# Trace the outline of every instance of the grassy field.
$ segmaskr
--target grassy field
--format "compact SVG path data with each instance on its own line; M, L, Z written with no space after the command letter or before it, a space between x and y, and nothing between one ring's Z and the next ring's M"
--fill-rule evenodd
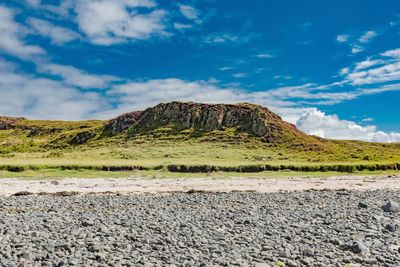
M369 171L396 172L400 167L400 144L385 144L350 141L338 141L306 136L298 141L269 143L234 128L228 128L211 132L203 132L193 129L179 129L172 127L161 127L145 133L132 135L128 132L117 136L103 136L104 121L65 122L20 120L13 128L0 130L0 177L34 177L35 175L45 177L123 177L135 175L139 169L144 177L161 176L180 176L176 173L197 173L201 176L215 174L217 178L223 172L230 176L234 173L249 176L269 176L272 170L273 175L311 173L353 173ZM82 136L91 136L89 141L81 143Z

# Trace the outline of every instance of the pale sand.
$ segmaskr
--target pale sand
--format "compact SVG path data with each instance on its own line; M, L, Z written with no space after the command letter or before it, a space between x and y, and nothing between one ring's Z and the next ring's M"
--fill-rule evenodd
M291 178L273 179L269 178L263 179L236 178L228 179L193 178L187 179L153 179L133 178L93 179L71 178L60 180L34 180L12 179L0 179L0 195L11 195L17 192L24 191L35 193L45 192L52 193L66 191L74 191L82 193L88 193L92 192L97 193L107 192L122 193L134 193L138 194L151 193L186 192L190 190L212 192L250 191L261 192L275 192L283 190L291 191L304 190L321 190L325 189L330 190L346 189L351 190L364 190L387 189L400 190L400 175L395 176L340 176L325 178Z

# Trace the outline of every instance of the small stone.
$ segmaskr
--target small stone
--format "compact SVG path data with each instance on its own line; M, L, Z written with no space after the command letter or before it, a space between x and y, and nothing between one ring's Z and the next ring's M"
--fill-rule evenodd
M310 248L305 248L303 251L303 255L307 256L308 257L313 257L315 252L314 249Z
M362 254L367 253L369 252L369 248L363 243L360 241L356 241L350 244L345 245L344 249L347 250L349 250L356 254Z
M368 208L368 205L367 204L363 202L359 202L358 205L359 208Z
M392 224L387 224L385 227L385 229L389 231L390 232L395 232L397 230L398 226L399 225L395 224L391 223Z
M86 227L91 226L95 225L93 224L95 223L91 220L86 220L82 222L82 226Z
M383 211L386 212L391 212L393 213L400 212L400 206L397 202L391 201L389 201L389 202L382 206Z

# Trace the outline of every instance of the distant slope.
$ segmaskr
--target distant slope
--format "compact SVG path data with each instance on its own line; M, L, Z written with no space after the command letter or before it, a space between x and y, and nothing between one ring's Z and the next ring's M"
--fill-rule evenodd
M265 107L247 103L233 105L215 104L202 104L190 102L163 103L145 110L127 113L108 121L95 120L74 122L30 120L23 118L0 117L0 161L11 162L11 158L18 159L47 158L61 158L79 162L109 160L133 161L145 164L192 163L209 163L228 164L278 162L400 162L400 144L384 144L353 141L344 141L330 140L308 135L300 131L293 125L284 121L277 115Z

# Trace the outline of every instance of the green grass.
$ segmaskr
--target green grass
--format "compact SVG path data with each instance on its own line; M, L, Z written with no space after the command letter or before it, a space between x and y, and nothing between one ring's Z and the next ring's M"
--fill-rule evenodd
M130 132L113 137L104 136L102 132L104 121L63 122L59 121L41 121L19 120L14 129L0 130L0 167L3 177L10 176L42 174L56 177L83 176L103 177L126 176L127 172L105 172L101 170L111 167L136 167L150 172L162 168L163 173L174 176L176 172L182 172L187 176L189 172L201 172L201 176L211 172L223 171L227 173L247 172L261 172L265 170L274 170L284 174L288 169L297 174L314 172L318 173L343 172L355 173L363 170L378 171L395 171L400 168L400 144L384 144L350 141L337 141L299 135L295 138L289 134L280 138L281 142L269 143L234 128L228 128L211 132L205 132L197 129L184 129L171 125L163 125L145 133L138 133L134 135ZM74 137L83 133L93 134L94 138L83 144L73 144Z

